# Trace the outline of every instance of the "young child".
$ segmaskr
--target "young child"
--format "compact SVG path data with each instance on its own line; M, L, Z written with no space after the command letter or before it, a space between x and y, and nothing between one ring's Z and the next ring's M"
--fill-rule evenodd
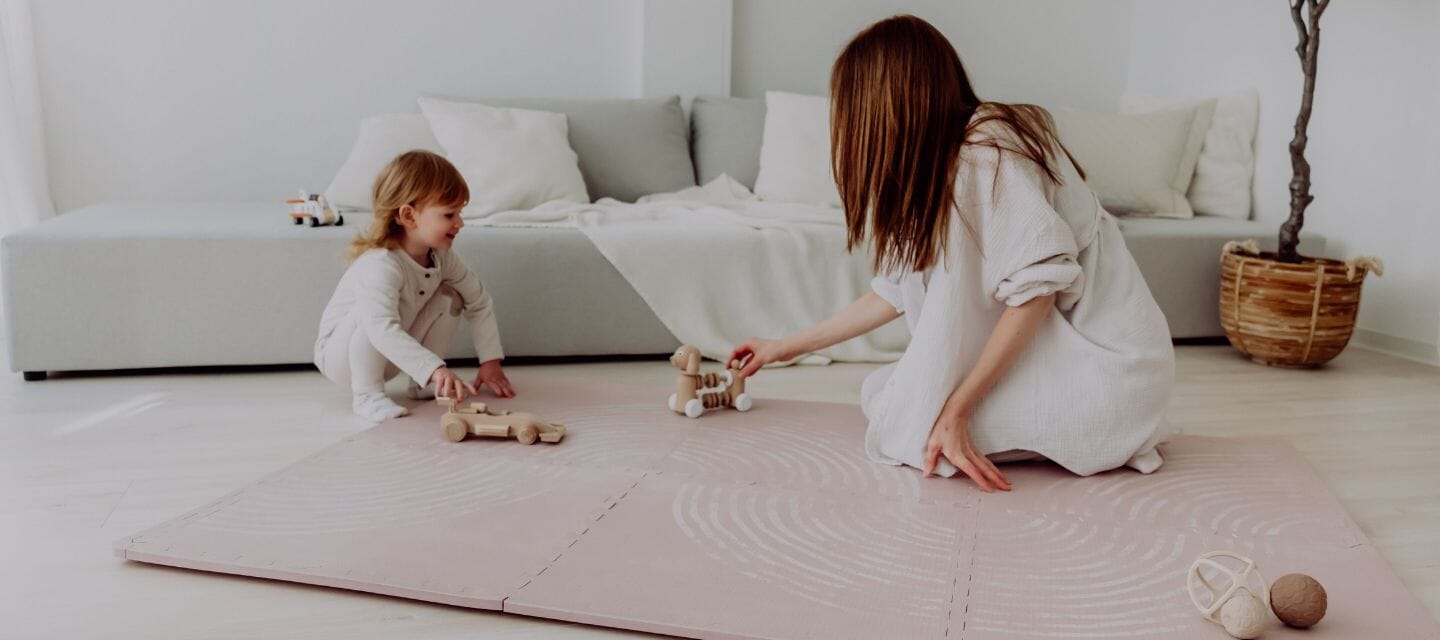
M408 396L416 400L431 399L437 394L462 400L482 385L499 397L512 397L515 393L500 364L503 356L491 299L478 277L450 250L464 223L459 212L468 200L468 187L455 167L442 156L423 151L410 151L392 160L377 177L373 190L374 218L370 228L355 239L348 254L352 261L322 315L314 363L327 378L353 391L353 412L375 422L406 415L409 411L386 396L382 385L401 371L409 375ZM481 366L472 385L447 368L441 355L449 345L462 313L468 321Z
M836 60L831 77L833 169L845 211L851 248L868 245L878 273L871 292L830 318L783 340L751 339L735 348L731 360L754 355L743 371L749 376L766 363L789 360L868 332L903 315L913 337L902 359L871 374L861 389L861 405L869 421L866 451L875 462L908 465L947 476L962 472L986 491L1011 488L995 462L1043 457L1083 476L1126 465L1147 474L1162 464L1156 445L1171 433L1165 414L1174 377L1174 354L1166 322L1125 245L1115 220L1104 210L1056 136L1050 116L1039 107L986 102L978 98L952 45L935 27L910 15L878 22L855 37Z

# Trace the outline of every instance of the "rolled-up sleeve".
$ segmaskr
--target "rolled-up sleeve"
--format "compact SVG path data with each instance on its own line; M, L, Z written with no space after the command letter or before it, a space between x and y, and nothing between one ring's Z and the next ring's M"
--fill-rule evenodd
M1012 307L1020 306L1036 298L1068 292L1077 287L1083 279L1083 272L1072 255L1058 255L1022 268L1003 280L997 288L995 295L996 299Z
M900 313L904 313L902 294L898 278L886 275L882 275L872 278L871 285L872 290Z
M983 150L966 166L967 203L979 225L984 254L985 287L995 299L1010 306L1018 306L1038 297L1076 291L1083 283L1083 271L1077 261L1079 251L1073 231L1048 200L1046 188L1048 179L1036 163L1015 153Z

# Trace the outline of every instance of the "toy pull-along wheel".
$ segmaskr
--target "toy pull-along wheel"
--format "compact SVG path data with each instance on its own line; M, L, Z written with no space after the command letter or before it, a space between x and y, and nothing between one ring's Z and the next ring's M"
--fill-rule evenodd
M534 444L538 440L539 434L538 429L533 425L527 425L520 428L516 434L516 438L521 444L530 445Z
M464 440L469 430L467 425L462 419L453 417L447 417L443 422L444 433L447 440L451 442L460 442Z
M753 402L750 396L742 393L734 399L734 408L741 412L749 411L753 406Z

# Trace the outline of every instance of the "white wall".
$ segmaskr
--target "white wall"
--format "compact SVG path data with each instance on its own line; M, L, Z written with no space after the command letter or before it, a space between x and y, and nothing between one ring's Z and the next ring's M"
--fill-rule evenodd
M322 190L346 157L362 116L415 109L415 97L423 91L465 96L621 97L637 95L642 88L635 53L641 30L639 0L413 0L409 2L348 2L341 0L246 0L242 2L191 2L184 0L49 0L33 3L52 191L60 211L104 200L278 200L301 187Z
M952 40L981 98L1091 109L1114 109L1124 88L1129 55L1131 0L1044 1L974 0L881 1L785 0L735 0L732 84L735 95L754 97L769 89L827 95L830 66L846 42L868 24L898 13L911 13L931 22Z
M731 0L643 0L643 36L640 40L639 61L641 84L638 95L650 97L678 94L688 99L700 94L728 94L731 83L732 5Z
M1430 0L1369 0L1362 2L1333 1L1322 20L1317 85L1306 156L1311 164L1314 201L1307 210L1305 228L1327 236L1327 257L1379 256L1386 262L1387 276L1367 279L1356 341L1433 361L1440 336L1440 201L1432 193L1440 172L1440 71L1440 40L1440 4ZM1261 99L1255 194L1257 219L1278 224L1288 216L1291 169L1288 148L1300 99L1302 76L1294 49L1298 38L1285 3L1248 0L1211 0L1201 3L1168 0L1135 2L1129 85L1135 89L1174 97L1215 94L1247 86L1259 89Z

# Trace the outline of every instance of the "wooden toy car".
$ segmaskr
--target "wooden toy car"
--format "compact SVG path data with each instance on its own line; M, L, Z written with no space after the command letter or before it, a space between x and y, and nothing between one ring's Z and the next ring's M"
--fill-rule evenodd
M286 201L291 207L290 215L296 225L302 224L308 220L311 227L326 225L342 226L345 220L337 209L331 206L322 194L308 194L302 190L298 199L290 199Z
M522 444L528 445L537 442L558 443L565 436L565 425L558 423L548 423L529 413L490 409L484 402L471 402L468 406L458 407L454 398L438 397L436 401L449 409L441 418L442 431L448 441L460 442L470 435L508 438L513 437Z

